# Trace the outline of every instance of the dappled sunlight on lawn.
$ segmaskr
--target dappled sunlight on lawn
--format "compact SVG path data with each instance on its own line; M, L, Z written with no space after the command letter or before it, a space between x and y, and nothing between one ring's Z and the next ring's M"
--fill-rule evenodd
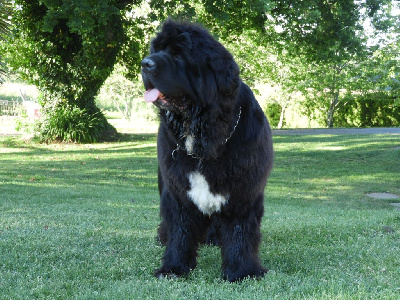
M317 149L315 150L331 151L335 151L346 150L347 148L348 147L340 146L321 146L314 149Z
M188 285L206 282L206 286L226 284L220 279L212 281L220 275L220 269L215 267L221 263L221 251L218 247L204 246L200 248L198 266L188 278L175 281L158 281L152 277L153 270L158 266L163 249L156 239L160 204L157 181L156 135L124 135L122 141L98 144L38 144L7 137L0 138L0 213L0 249L5 259L0 271L7 276L7 282L24 281L27 273L33 277L63 282L80 274L79 280L87 280L89 286L99 279L98 271L108 280L112 276L118 276L114 282L136 282L158 288L172 285ZM311 281L310 286L324 288L326 284L333 286L345 276L349 277L347 287L356 279L355 286L368 285L372 269L381 280L387 282L387 290L392 290L398 283L395 269L398 258L400 223L399 211L389 204L394 201L370 198L366 194L370 192L399 192L398 168L399 150L393 149L398 141L398 137L376 135L372 136L275 136L275 164L265 192L265 211L261 226L263 236L260 252L262 261L271 270L264 280L243 282L240 286L251 284L257 289L265 287L274 282L280 286L283 280L289 288L293 282Z

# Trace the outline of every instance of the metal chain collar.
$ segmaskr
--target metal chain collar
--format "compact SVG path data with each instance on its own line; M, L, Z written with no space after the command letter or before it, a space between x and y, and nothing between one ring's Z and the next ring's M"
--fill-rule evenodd
M188 149L181 147L177 142L176 147L172 152L171 154L173 159L176 160L176 156L175 156L177 151L182 150L186 151L187 155L199 160L200 160L200 164L203 159L203 157L199 157L195 154L188 151L186 150ZM222 144L224 145L230 140L236 129L239 123L241 116L241 111L242 113L241 107L239 107L239 111L237 115L237 119L236 123L233 128L233 129L225 140Z

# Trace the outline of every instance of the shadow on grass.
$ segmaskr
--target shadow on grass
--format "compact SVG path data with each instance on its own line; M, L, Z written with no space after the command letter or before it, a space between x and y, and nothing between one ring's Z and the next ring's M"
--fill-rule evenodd
M325 205L336 205L344 208L353 207L363 208L359 200L366 192L390 190L392 188L399 188L397 179L398 171L395 162L400 156L399 151L393 148L396 137L380 135L379 136L274 136L275 148L275 164L267 189L267 202L278 203L282 202L292 206L304 206L319 202ZM91 186L94 191L95 186L113 189L132 189L145 194L157 189L156 134L122 134L120 140L101 144L58 144L44 145L24 142L14 138L2 138L0 142L2 146L0 176L3 180L2 191L6 183L29 186ZM378 201L365 200L366 208ZM6 189L12 190L11 186Z
M0 190L5 197L21 193L24 186L25 193L29 194L28 188L32 188L32 193L36 194L35 188L41 188L42 194L55 195L64 199L68 199L69 195L64 195L64 188L72 187L79 190L83 194L96 193L97 188L102 190L103 196L114 193L121 189L133 190L133 194L141 192L145 194L150 189L157 190L157 168L155 135L135 135L134 137L130 136L131 141L107 143L103 144L87 144L83 145L71 144L56 144L46 145L27 143L7 138L0 141L3 146L0 153L0 177L2 181L0 185Z

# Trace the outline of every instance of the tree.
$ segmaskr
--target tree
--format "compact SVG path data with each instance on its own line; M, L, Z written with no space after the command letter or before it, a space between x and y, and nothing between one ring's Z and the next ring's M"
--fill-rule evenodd
M121 14L121 10L126 4L121 1L105 0L98 1L84 0L79 1L67 0L26 1L16 0L15 16L13 20L15 27L13 49L14 56L9 56L10 64L22 74L23 78L38 86L44 95L43 101L44 113L54 111L55 107L62 107L67 110L77 108L88 116L88 122L91 117L101 120L95 123L97 133L95 139L99 138L101 134L113 130L95 104L94 98L101 86L112 70L121 46L124 42L125 36ZM44 126L48 125L55 126L58 122L43 122ZM48 128L41 132L46 132Z
M107 79L101 89L100 96L104 96L107 95L108 101L111 101L126 121L130 121L132 117L132 114L138 106L137 99L141 96L139 92L141 87L142 86L138 87L139 81L133 81L129 80L123 75L129 73L119 65L117 65L114 70L114 71Z
M279 117L277 123L272 126L276 126L279 129L283 127L285 122L285 116L287 108L292 105L298 100L301 93L306 91L306 77L309 71L309 66L305 64L301 56L292 56L285 50L278 54L274 53L269 55L271 69L264 69L269 72L264 75L263 80L258 81L263 83L263 81L269 84L273 90L273 95L267 102L273 104L271 109L276 116L276 112L279 108ZM273 49L270 49L270 53L273 53ZM270 109L268 106L267 111Z
M326 100L327 126L333 126L334 114L340 100L340 92L344 87L348 66L367 57L370 52L366 44L362 23L368 17L373 25L382 32L393 24L389 13L391 0L333 0L281 1L263 0L204 0L200 1L178 0L165 1L89 0L15 0L14 39L10 41L9 62L26 79L37 85L44 94L44 112L49 115L57 108L79 112L78 117L82 115L99 119L90 128L96 127L98 132L104 133L112 128L94 103L94 97L117 62L126 68L125 77L135 81L140 73L140 61L147 53L150 38L161 21L169 16L203 23L229 47L242 67L242 75L248 83L281 76L280 84L294 86L296 78L307 83L319 84L320 95ZM269 58L272 48L276 52L285 74L275 67ZM301 77L291 65L302 63L305 69L314 70ZM290 94L295 90L287 87L286 92ZM57 122L43 122L55 126ZM288 61L293 56L293 64ZM283 74L274 74L277 70Z
M313 89L318 97L309 97L326 113L326 125L331 128L334 124L334 115L341 105L341 91L346 90L349 72L349 68L368 58L375 48L370 49L367 44L368 39L363 26L365 21L369 20L376 33L386 32L395 25L390 13L392 0L363 0L359 1L337 0L332 1L320 0L296 1L287 0L273 1L246 0L212 1L205 0L196 4L186 0L162 2L150 1L152 15L159 19L169 15L180 16L197 20L203 23L219 36L230 49L243 68L242 75L250 83L258 79L275 82L279 81L286 86L284 90L288 99L294 93L297 85L303 85L303 93ZM269 58L265 59L262 55L270 55L272 45L278 55L277 64L284 68L274 68ZM289 66L296 64L300 67L290 69ZM282 114L284 113L285 101L283 99ZM310 70L302 75L301 70ZM303 84L309 83L307 90Z
M352 88L352 94L348 96L346 100L361 107L357 110L361 111L358 122L363 126L371 126L375 125L388 126L398 126L400 122L400 47L399 49L400 42L396 41L387 45L375 51L368 60L363 61L352 69L350 84Z
M11 14L11 1L7 0L1 0L0 3L0 40L4 40L10 33L10 26L9 21L8 19ZM0 58L0 84L4 82L4 77L6 73L6 72L3 67L4 66L2 62L3 59L1 55Z
M150 5L149 1L134 1L126 6L125 10L122 15L123 27L125 34L125 40L121 47L120 52L117 58L117 63L123 67L123 73L129 80L137 82L141 69L141 60L148 54L150 41L161 22L154 17L155 10ZM160 4L164 2L156 2ZM168 5L169 2L165 4Z
M248 83L253 83L266 74L272 68L268 56L270 46L269 42L266 38L267 29L266 25L267 19L267 15L274 6L275 2L271 0L212 0L196 1L186 0L158 1L154 0L149 2L149 8L146 15L144 24L147 28L151 28L150 34L154 33L155 29L159 23L169 17L182 20L187 20L200 23L210 30L234 55L241 67L242 76ZM147 26L152 22L154 26Z
M295 1L283 0L278 2L276 7L272 11L272 20L277 31L272 35L278 42L276 44L278 49L284 47L294 57L303 57L310 70L308 78L309 88L313 89L318 97L312 97L312 99L318 99L326 112L326 125L331 128L334 124L334 114L340 106L340 91L346 89L348 77L348 68L356 63L368 59L372 51L367 46L367 37L364 32L363 23L369 17L377 32L386 31L395 24L390 14L391 6L391 0L361 1L353 1L343 0L329 1L323 0Z

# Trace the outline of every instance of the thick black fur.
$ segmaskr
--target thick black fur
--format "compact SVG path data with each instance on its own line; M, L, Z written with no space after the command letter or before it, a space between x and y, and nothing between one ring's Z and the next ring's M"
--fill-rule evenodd
M166 247L162 265L154 274L160 278L167 276L184 276L196 266L197 249L200 243L211 242L220 246L222 255L222 270L224 278L230 281L237 281L249 276L254 277L262 276L268 271L261 265L258 255L261 238L260 225L263 215L264 191L269 173L272 167L273 155L271 131L267 120L249 87L240 80L238 67L230 53L205 30L201 26L167 20L158 34L151 42L151 54L142 61L142 76L146 90L156 88L164 95L154 102L160 109L160 118L161 122L158 135L159 189L161 200L161 223L159 229L159 239ZM220 209L208 214L201 211L188 194L192 187L188 175L194 172L201 174L207 182L212 195L223 195L228 200ZM193 141L187 145L189 135Z

